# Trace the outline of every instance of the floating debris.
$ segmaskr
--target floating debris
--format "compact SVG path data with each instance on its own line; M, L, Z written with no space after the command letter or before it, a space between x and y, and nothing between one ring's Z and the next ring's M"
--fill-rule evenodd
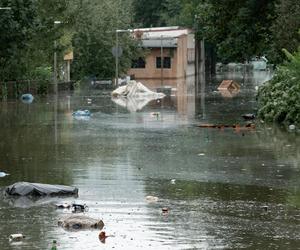
M26 237L24 235L19 233L20 234L11 234L9 237L9 241L21 241Z
M57 250L57 241L55 240L53 240L51 250Z
M55 205L57 209L67 209L71 208L71 204L67 203L63 203L61 204L57 204Z
M172 183L170 184L176 184L176 179L172 179L170 182Z
M78 110L72 113L73 116L85 116L90 117L91 116L91 112L88 110Z
M253 114L249 114L251 113L247 114L243 114L242 117L246 120L251 120L255 119L256 116Z
M163 215L164 214L168 214L169 213L169 209L167 207L163 207L162 210Z
M26 104L29 104L33 102L34 98L32 94L23 94L21 97L21 101Z
M248 129L246 130L251 129L255 129L256 127L254 123L247 123L246 125L242 126L238 124L229 125L227 124L202 124L198 125L198 127L203 128L216 128L220 129L229 128L233 128L237 130Z
M223 80L220 85L219 84L218 90L239 90L240 88L240 86L236 81L232 80Z
M87 212L88 210L88 206L85 204L77 204L73 203L72 206L72 212L76 213L77 212Z
M153 203L158 201L160 199L158 197L152 196L146 196L146 201L150 203Z
M151 114L150 115L155 117L160 116L160 112L151 112Z
M84 215L71 215L58 221L58 225L63 227L67 229L72 229L76 230L83 229L103 229L104 225L103 221L102 220L94 219Z
M58 196L65 195L78 195L78 188L69 186L61 185L56 185L37 183L21 182L17 182L5 188L5 192L7 195L18 196L32 196L39 197L49 195L54 196L54 195Z
M55 205L57 209L69 209L71 208L73 213L86 212L87 212L89 208L88 207L86 204L70 203L72 204L68 203L60 203L62 204L57 204Z
M289 130L295 130L296 128L296 126L292 124L290 125L289 126Z
M107 234L103 231L100 232L98 237L101 243L105 243L105 241L108 236L105 235Z
M10 175L10 174L4 172L0 172L0 177L4 177Z

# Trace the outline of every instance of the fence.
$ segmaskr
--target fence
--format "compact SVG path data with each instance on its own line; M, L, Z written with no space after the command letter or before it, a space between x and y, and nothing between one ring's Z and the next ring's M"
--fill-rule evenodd
M20 80L16 81L10 81L0 82L0 99L6 99L19 98L22 94L26 93L30 93L34 95L37 95L50 94L54 92L54 86L52 82L43 80ZM64 91L73 90L74 88L74 82L62 82L58 83L58 90L60 91Z

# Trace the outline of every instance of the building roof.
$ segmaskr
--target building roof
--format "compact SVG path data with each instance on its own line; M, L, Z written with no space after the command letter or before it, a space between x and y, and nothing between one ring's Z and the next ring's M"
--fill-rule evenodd
M177 26L172 26L168 27L145 28L134 29L133 32L136 38L142 39L143 47L150 47L154 48L161 47L166 47L173 48L177 47L177 38L183 35L186 35L193 32L190 29L184 28Z
M147 28L133 29L134 33L141 32L142 34L142 39L150 39L164 37L172 38L176 38L182 35L186 35L192 32L190 31L192 30L185 28L184 28L177 26L171 26L169 27L161 27L151 28Z

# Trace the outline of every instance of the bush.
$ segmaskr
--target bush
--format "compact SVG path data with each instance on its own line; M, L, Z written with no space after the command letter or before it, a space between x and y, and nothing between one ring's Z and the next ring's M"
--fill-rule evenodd
M35 68L36 69L32 72L31 77L32 79L41 80L49 80L47 81L51 80L52 74L52 68L50 67L46 67L48 66L42 67L43 66L39 67Z
M258 114L260 118L268 122L272 122L292 124L292 123L300 125L300 46L298 51L293 55L285 50L284 51L287 56L289 60L283 65L278 67L273 78L263 86L259 88L258 95L259 109Z

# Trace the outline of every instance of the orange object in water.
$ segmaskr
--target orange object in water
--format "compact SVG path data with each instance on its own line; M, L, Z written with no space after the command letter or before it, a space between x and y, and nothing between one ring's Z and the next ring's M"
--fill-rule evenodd
M102 230L99 234L99 238L100 242L105 243L105 241L108 236L105 235L107 234L103 231Z

